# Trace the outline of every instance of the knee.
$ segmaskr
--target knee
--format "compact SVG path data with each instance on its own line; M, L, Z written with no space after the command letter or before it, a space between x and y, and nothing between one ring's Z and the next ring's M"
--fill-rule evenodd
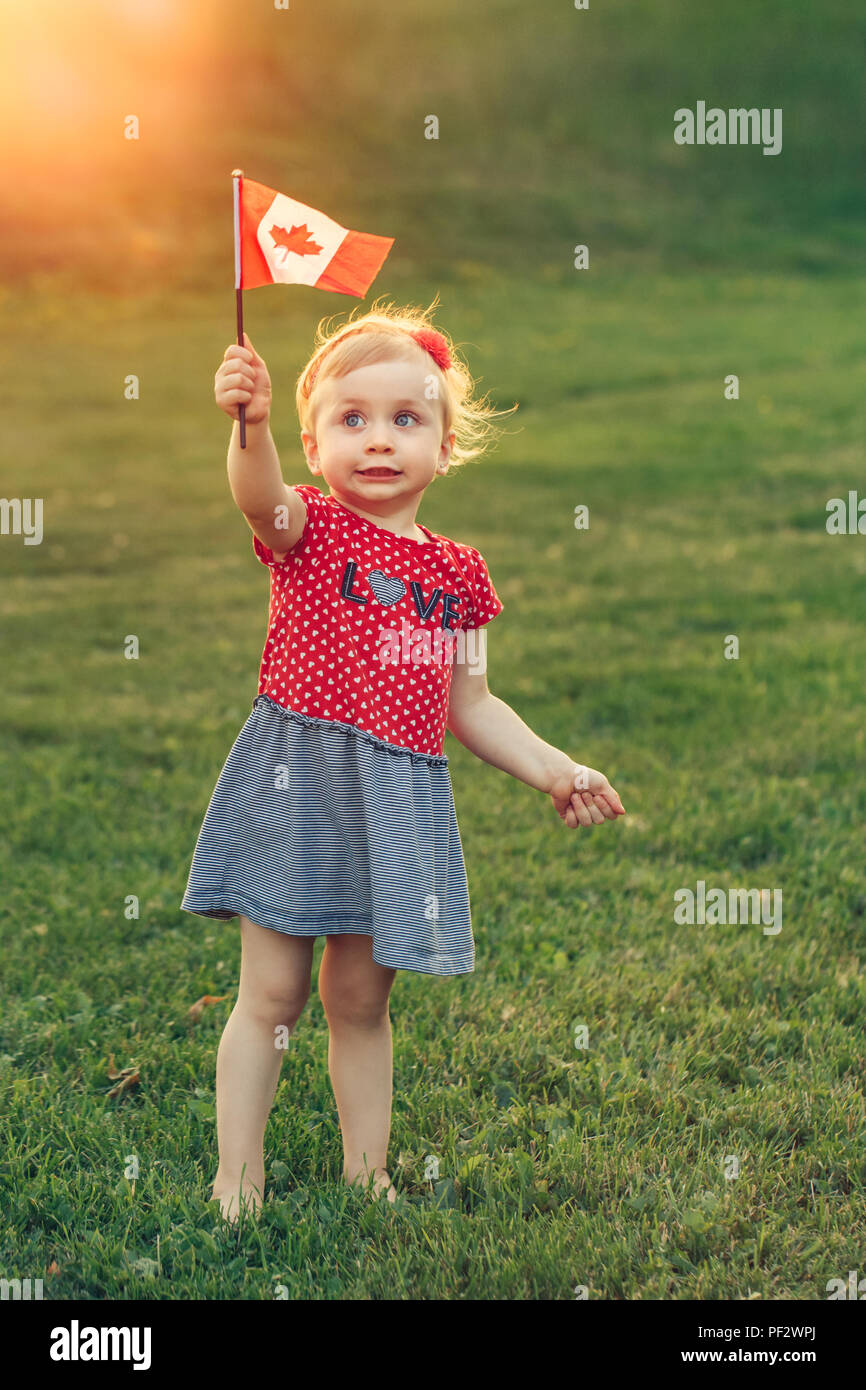
M343 986L335 987L333 983L325 987L320 980L319 993L325 1015L330 1026L339 1026L374 1030L388 1017L388 1001L380 996L370 994L361 987Z
M296 991L273 988L264 988L257 991L254 995L242 994L238 1001L247 1013L271 1029L281 1026L293 1029L298 1021L309 998L309 986Z

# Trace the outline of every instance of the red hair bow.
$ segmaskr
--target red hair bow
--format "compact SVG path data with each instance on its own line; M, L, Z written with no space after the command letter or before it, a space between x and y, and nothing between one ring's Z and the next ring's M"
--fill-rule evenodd
M429 329L422 329L411 333L411 337L432 356L441 370L446 371L452 366L452 361L447 344L442 334L435 330Z

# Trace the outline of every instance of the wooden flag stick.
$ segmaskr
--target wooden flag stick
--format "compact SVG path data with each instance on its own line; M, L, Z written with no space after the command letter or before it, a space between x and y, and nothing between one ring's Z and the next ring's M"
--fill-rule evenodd
M233 186L234 226L235 276L237 326L237 341L240 346L244 346L243 313L243 305L241 281L240 191L240 181L243 176L243 170L235 168L232 172ZM241 448L246 448L245 407L241 402L239 408L240 442Z

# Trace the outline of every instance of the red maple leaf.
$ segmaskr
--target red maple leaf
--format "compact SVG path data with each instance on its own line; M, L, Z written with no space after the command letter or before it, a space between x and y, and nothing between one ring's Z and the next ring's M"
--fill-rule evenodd
M283 246L287 252L293 252L299 255L317 255L324 249L314 242L305 223L298 226L293 226L289 233L285 228L273 226L269 232L276 246Z

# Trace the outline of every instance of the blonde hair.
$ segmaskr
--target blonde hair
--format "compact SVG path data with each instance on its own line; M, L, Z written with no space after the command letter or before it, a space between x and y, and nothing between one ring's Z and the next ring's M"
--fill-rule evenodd
M450 337L432 323L431 316L438 303L438 294L427 310L414 306L397 307L384 300L375 300L370 311L330 332L325 327L329 320L322 319L317 328L314 351L298 378L296 390L296 406L302 430L314 433L314 393L324 380L344 375L360 367L393 360L415 360L418 352L424 353L430 374L436 379L444 413L443 435L454 429L455 439L450 458L451 465L460 465L482 454L495 430L491 422L496 415L511 413L518 408L517 403L507 411L498 411L489 405L487 395L474 400L475 383L464 362L459 360ZM435 329L446 340L452 365L445 370L410 335L416 331Z

